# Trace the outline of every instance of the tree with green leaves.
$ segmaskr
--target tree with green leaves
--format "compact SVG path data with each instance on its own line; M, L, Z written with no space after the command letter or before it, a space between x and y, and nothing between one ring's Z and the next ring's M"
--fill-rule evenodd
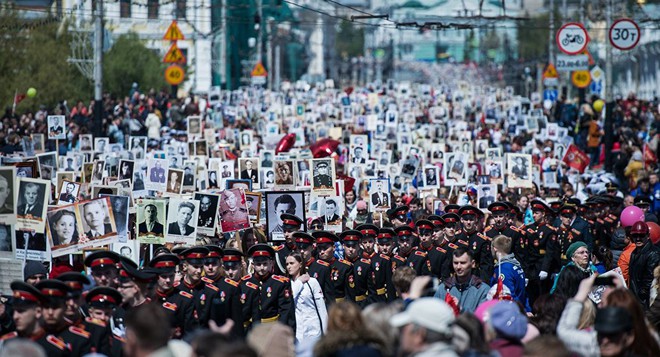
M335 49L341 58L349 58L361 56L364 54L364 28L356 28L351 22L345 21L341 21L339 25L339 30L336 37Z

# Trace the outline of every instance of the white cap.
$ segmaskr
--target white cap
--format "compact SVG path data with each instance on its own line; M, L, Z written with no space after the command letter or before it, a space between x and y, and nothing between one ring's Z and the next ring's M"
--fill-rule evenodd
M430 297L426 297L415 300L411 303L406 310L393 316L390 320L390 324L394 327L401 327L411 323L439 333L452 334L452 326L455 320L453 309L445 302L437 298Z

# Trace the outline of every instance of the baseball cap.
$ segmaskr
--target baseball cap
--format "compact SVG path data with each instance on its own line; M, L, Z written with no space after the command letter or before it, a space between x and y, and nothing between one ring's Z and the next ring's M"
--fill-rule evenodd
M452 326L455 321L454 313L451 307L446 303L438 298L426 297L415 300L411 303L406 310L393 316L390 320L390 324L394 327L401 327L411 323L439 333L452 334Z

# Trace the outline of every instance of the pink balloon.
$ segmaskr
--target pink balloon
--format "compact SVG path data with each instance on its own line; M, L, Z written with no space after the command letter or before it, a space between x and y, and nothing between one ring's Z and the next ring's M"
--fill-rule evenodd
M292 133L284 136L277 145L276 148L275 153L277 154L281 152L287 152L294 146L296 139L296 135Z
M644 222L644 214L643 210L636 206L629 206L624 209L621 213L620 218L621 224L623 227L627 227L632 226L636 222L640 221Z

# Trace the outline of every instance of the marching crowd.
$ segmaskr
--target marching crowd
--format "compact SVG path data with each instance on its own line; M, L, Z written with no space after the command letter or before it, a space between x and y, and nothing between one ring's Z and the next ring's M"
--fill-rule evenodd
M487 140L489 148L502 148L505 154L523 152L531 141L530 156L545 172L556 171L559 183L548 187L536 181L530 188L501 187L492 202L480 202L473 187L466 185L464 201L458 204L458 189L440 184L437 190L422 189L415 178L386 192L389 210L371 210L365 180L344 174L342 227L337 231L326 230L326 217L305 218L287 212L279 215L284 242L267 242L268 231L259 222L237 234L220 234L191 246L157 246L137 262L106 249L85 256L83 266L69 266L60 260L49 267L37 261L26 261L23 281L14 281L0 303L0 356L189 356L660 356L660 228L656 214L660 211L660 187L655 156L660 118L654 103L641 101L631 96L616 103L613 153L602 152L603 121L592 100L579 106L563 101L544 114L569 132L576 145L591 154L591 170L576 173L564 158L555 156L555 141L541 140L526 130L508 131L506 114L493 124L479 119L480 105L472 102L457 116L449 113L445 128L450 139L452 125L463 120L470 140ZM268 113L267 106L254 105L248 92L229 93L225 99L233 102L231 116L225 101L212 106L207 98L172 99L164 92L141 93L136 85L128 97L105 99L102 130L89 124L94 106L60 104L57 108L17 116L9 110L2 119L2 151L7 155L22 151L22 137L45 132L47 114L63 114L68 118L67 140L46 143L46 151L57 150L60 156L80 148L79 135L98 132L112 143L126 145L131 136L148 136L148 152L159 150L170 140L185 140L186 117L202 114L206 128L214 128L213 111L222 113L221 129L255 130L257 120ZM398 101L400 112L415 112L413 129L437 127L427 111L436 101L455 103L456 92L396 96L383 87L344 92L363 114L374 110L366 100L368 94L377 94L383 106ZM309 89L284 93L286 102L292 97L308 103L307 111L339 105L343 93L328 104L319 100L323 93ZM348 173L348 150L337 149L333 154L339 173ZM402 166L404 151L395 140L386 144L393 151L392 164ZM240 145L224 138L224 157L242 156ZM615 155L613 176L600 169L605 155ZM320 133L311 134L307 124L305 146L312 145ZM422 137L422 143L446 143L443 137ZM334 112L318 116L317 121L338 121ZM347 124L344 131L361 134L359 125ZM468 176L469 184L478 181L479 171ZM286 133L290 124L283 120L279 131ZM245 101L244 111L233 111ZM267 145L257 137L259 149Z

